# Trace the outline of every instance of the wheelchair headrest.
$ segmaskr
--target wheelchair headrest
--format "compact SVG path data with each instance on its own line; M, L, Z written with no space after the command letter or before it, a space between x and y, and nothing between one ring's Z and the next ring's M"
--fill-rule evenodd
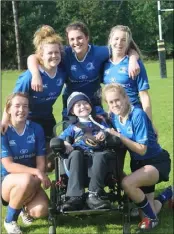
M50 147L53 151L55 154L59 152L60 153L64 153L65 152L65 148L64 141L63 140L56 137L55 137L51 139L50 143Z

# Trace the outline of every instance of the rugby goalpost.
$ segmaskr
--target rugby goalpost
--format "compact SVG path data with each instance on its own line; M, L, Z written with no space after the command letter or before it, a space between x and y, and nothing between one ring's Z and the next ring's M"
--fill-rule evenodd
M166 61L166 53L164 40L162 36L162 28L161 13L164 12L170 11L174 11L174 9L161 9L161 4L160 0L158 2L157 0L158 16L159 32L159 40L157 42L158 52L160 67L160 74L161 78L167 78Z

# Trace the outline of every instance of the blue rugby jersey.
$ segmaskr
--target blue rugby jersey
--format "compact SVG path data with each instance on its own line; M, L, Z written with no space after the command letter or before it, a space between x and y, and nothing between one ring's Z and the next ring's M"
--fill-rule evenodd
M41 156L45 156L45 138L44 133L42 127L38 124L27 120L25 126L24 131L22 134L18 134L13 126L9 126L5 135L1 135L1 158L10 157L12 157L14 162L17 163L21 164L26 166L35 168L36 166L36 157ZM9 174L2 164L1 167L1 173L2 177L7 176L5 175Z
M121 123L118 116L112 113L111 116L111 121L114 128L120 133L124 136L135 142L146 145L147 146L147 150L145 154L143 156L136 153L128 149L132 158L136 160L143 160L149 158L151 158L157 156L162 150L161 146L157 143L157 139L150 120L145 112L140 108L136 108L132 106L132 109L125 123Z
M139 92L150 88L149 86L147 74L144 66L140 59L139 61L138 59L138 63L140 67L140 72L135 79L130 78L128 73L129 57L125 56L118 64L114 64L110 59L107 63L106 61L104 68L103 81L104 84L115 83L117 83L123 86L129 98L132 105L135 105L140 103Z
M13 93L19 92L25 92L29 94L30 102L30 109L29 116L32 117L44 118L48 118L52 116L53 106L56 100L60 95L64 84L67 77L67 74L63 65L59 64L57 67L57 70L55 76L51 78L43 69L39 68L39 69L43 84L43 92L37 92L33 90L32 91L31 84L32 76L29 70L28 70L20 75L17 81Z
M99 46L89 45L88 51L86 55L82 61L79 61L76 56L71 47L66 47L65 50L65 64L68 74L68 78L66 87L64 91L64 95L65 95L67 99L68 97L71 93L75 91L79 91L85 93L91 100L91 101L95 103L95 99L100 98L100 91L101 85L100 87L101 80L100 78L104 64L108 59L109 57L109 50L107 46Z

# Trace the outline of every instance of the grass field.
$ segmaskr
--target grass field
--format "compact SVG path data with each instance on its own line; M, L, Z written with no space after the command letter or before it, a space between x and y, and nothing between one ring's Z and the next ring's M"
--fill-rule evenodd
M162 146L164 148L169 151L170 155L171 155L172 165L169 182L165 183L161 183L156 186L156 194L160 193L165 187L173 183L173 73L173 60L167 61L167 71L168 79L161 79L159 73L159 62L150 62L145 63L149 79L150 87L150 94L152 103L153 115L153 121L155 125L158 130L159 138L159 142ZM97 234L122 234L122 224L121 215L117 213L107 214L100 216L92 216L84 218L66 217L61 217L60 221L57 228L57 234ZM152 231L147 233L169 234L173 234L173 212L165 205L159 215L160 222L159 226ZM1 85L2 95L2 108L4 107L5 99L7 95L11 93L19 73L18 71L2 71L2 81ZM29 234L35 234L39 233L44 234L48 233L48 225L47 220L36 220L32 226L28 227L24 226L20 221L22 232ZM56 103L54 107L54 114L58 122L61 118L61 98L59 98ZM131 221L132 234L136 233L136 229L139 219L134 217ZM127 155L125 167L125 171L128 173L130 172L129 167L129 156ZM5 215L5 208L2 207L2 217L1 219L3 223ZM2 227L2 233L5 233L4 229ZM51 177L53 178L53 174Z

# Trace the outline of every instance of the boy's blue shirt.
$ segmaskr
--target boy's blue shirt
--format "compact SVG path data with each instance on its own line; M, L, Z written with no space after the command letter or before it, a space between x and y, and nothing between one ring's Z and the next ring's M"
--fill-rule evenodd
M63 131L58 137L59 138L65 141L68 136L72 137L74 139L74 143L71 145L74 147L79 147L84 150L86 151L95 150L99 150L104 148L104 144L102 142L96 146L95 147L90 145L86 143L83 137L85 135L85 131L80 127L79 126L81 125L76 124L72 124L68 126L68 128ZM91 122L84 122L80 124L82 124L86 126L87 128L91 128L92 130L92 135L94 136L102 130L93 123ZM109 127L107 123L103 121L100 124L107 128Z

